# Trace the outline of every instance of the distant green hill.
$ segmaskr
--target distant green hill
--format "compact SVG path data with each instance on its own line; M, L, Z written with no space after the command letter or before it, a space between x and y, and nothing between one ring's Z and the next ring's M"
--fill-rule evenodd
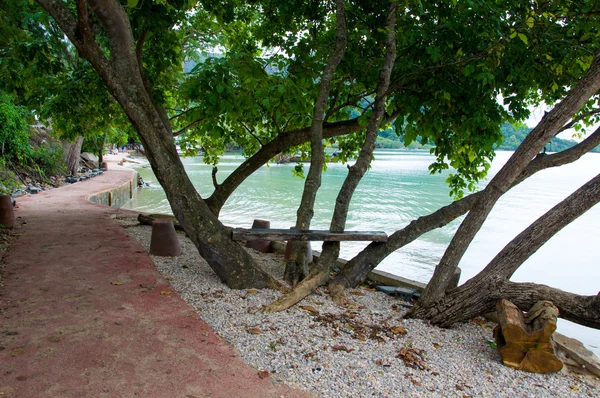
M526 136L532 129L532 128L521 126L523 127L516 128L509 123L504 123L500 128L504 138L503 144L499 146L498 149L503 150L515 150L519 144L523 141ZM569 148L577 144L577 141L558 138L553 138L546 146L546 151L551 152L559 152ZM591 152L600 152L600 147L596 147Z
M515 150L533 128L523 127L516 128L509 123L504 123L500 128L504 138L504 142L496 149L501 150ZM386 130L380 131L377 140L377 148L400 149L405 148L403 139L396 134L393 128L389 128ZM558 152L570 148L578 143L574 140L568 140L554 137L546 147L546 152ZM427 145L423 146L416 142L412 142L407 149L413 149L430 148L431 146ZM600 152L600 146L595 148L592 152Z

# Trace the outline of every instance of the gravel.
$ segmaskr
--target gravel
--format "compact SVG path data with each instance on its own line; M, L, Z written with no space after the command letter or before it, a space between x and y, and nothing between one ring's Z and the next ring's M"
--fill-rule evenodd
M483 396L488 397L600 397L600 386L596 380L563 372L548 375L525 373L502 365L498 353L488 342L492 337L493 324L478 319L447 329L436 328L418 320L401 319L406 310L403 302L379 292L363 288L351 290L351 296L357 308L345 309L335 306L324 290L320 290L289 310L278 313L264 313L257 311L279 297L280 293L272 290L232 290L223 285L184 234L179 234L184 254L176 258L151 256L157 269L170 280L173 287L222 338L232 344L246 362L260 371L268 371L273 379L322 397L455 397ZM263 254L250 250L254 258L275 277L281 278L283 271L283 257L278 254ZM151 227L138 225L132 218L122 218L120 222L144 247L149 248Z

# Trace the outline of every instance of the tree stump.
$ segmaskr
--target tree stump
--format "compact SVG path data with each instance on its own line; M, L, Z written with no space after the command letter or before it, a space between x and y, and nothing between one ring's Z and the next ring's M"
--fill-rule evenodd
M171 220L167 219L158 219L153 222L150 247L150 254L161 256L171 256L173 257L181 255L182 252L180 243Z
M497 303L496 308L500 324L494 329L494 335L500 355L504 364L517 369L535 373L548 373L560 371L564 365L556 355L552 336L556 328L556 321L559 311L550 301L541 301L535 304L525 316L521 310L509 301L502 299Z
M268 240L263 240L257 239L255 240L250 240L246 242L246 247L252 248L260 252L265 253L272 253L271 242ZM255 219L253 223L252 228L266 229L270 229L270 221L264 220Z
M13 228L15 223L15 217L13 209L13 204L10 195L0 195L0 224L5 228Z

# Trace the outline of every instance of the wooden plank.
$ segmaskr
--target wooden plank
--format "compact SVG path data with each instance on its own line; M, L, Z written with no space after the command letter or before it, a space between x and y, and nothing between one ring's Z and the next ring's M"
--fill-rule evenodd
M253 240L258 239L274 241L302 240L315 241L367 241L386 242L388 238L386 232L376 231L349 231L337 232L325 230L308 230L286 229L253 229L233 228L232 235L233 240Z

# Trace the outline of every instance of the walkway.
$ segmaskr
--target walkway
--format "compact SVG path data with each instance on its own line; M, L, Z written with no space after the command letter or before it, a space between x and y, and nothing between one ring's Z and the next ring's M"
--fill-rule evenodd
M132 172L110 163L111 170L91 180L17 199L16 215L27 223L18 231L23 234L13 245L6 259L7 275L0 297L0 397L228 397L304 397L308 395L273 382L269 377L261 379L257 371L238 358L232 347L219 339L208 325L197 317L192 309L176 293L160 294L173 290L155 269L144 249L106 214L115 210L86 201L88 195L128 181Z

